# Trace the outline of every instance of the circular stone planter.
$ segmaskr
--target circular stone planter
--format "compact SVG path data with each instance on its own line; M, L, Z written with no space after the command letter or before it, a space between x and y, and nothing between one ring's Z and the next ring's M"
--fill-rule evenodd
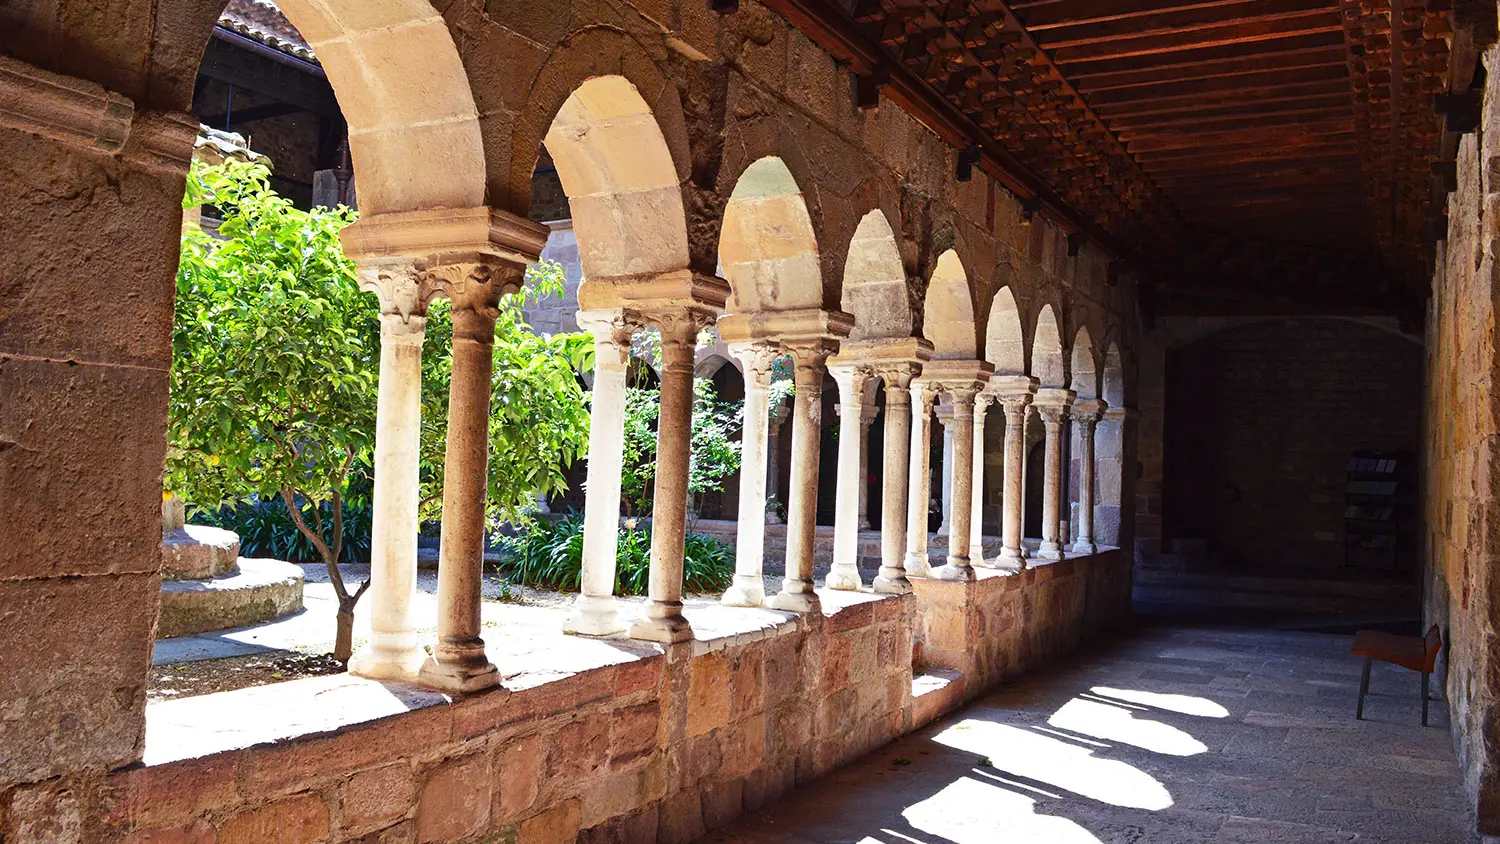
M303 605L303 572L300 567L284 561L269 559L239 558L237 571L220 576L197 580L171 580L162 582L161 609L157 632L158 639L242 626L279 618L299 611Z

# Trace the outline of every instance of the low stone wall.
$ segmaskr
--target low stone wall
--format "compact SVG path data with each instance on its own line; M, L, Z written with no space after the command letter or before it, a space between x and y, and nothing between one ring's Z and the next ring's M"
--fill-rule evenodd
M702 607L688 614L703 639L663 649L620 640L571 641L613 663L506 677L509 688L456 700L413 688L344 676L317 678L155 705L148 710L146 764L115 772L100 781L40 784L11 802L11 829L22 829L28 815L74 825L81 835L46 840L189 842L487 841L544 844L551 842L686 842L913 729L913 630L921 630L925 662L955 667L968 698L989 683L1061 652L1128 609L1128 570L1117 551L966 585L919 581L915 596L823 592L826 616L801 617L773 611ZM530 651L569 651L560 633L557 642L532 642ZM923 718L960 701L930 696Z

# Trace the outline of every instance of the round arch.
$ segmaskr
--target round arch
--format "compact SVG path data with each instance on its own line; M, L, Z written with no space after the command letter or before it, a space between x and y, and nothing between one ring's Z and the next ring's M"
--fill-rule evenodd
M1045 304L1037 315L1032 348L1032 375L1038 379L1042 388L1062 388L1068 385L1067 369L1058 320L1051 304Z
M994 365L996 375L1024 375L1026 370L1025 361L1025 344L1021 319L1017 302L1009 286L1000 288L993 300L987 324L985 358Z
M841 296L841 309L855 317L854 327L849 339L854 340L910 337L912 329L912 317L904 268L893 230L884 213L878 209L869 212L861 219L851 239L846 260Z
M1072 344L1071 363L1071 388L1081 400L1099 398L1099 383L1093 345L1087 327L1080 326Z
M814 309L822 305L822 286L816 234L802 192L787 166L779 157L769 156L754 162L740 175L725 209L719 244L720 271L732 288L726 308L728 314Z
M956 252L950 249L938 256L928 287L924 305L923 334L934 346L933 360L973 360L977 346L976 322L967 273Z
M689 260L685 217L680 187L671 153L652 110L634 84L620 75L588 78L565 99L544 138L570 205L584 275L596 279L664 272L686 267Z

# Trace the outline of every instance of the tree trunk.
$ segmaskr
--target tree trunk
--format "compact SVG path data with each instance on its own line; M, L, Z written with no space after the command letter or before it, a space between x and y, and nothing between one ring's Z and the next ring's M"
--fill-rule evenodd
M352 648L355 600L341 601L337 616L336 642L333 653L333 658L346 667L352 653Z

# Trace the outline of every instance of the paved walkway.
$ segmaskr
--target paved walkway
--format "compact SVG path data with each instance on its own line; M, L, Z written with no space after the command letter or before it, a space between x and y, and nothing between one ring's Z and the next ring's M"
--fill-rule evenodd
M1420 727L1416 673L1377 665L1363 723L1352 718L1361 663L1347 653L1350 637L1316 634L1158 628L1135 634L1052 673L1027 677L705 839L723 844L914 844L1092 844L1123 841L1133 844L1383 842L1387 844L1469 844L1472 821L1461 793L1443 702L1434 702L1430 728Z

